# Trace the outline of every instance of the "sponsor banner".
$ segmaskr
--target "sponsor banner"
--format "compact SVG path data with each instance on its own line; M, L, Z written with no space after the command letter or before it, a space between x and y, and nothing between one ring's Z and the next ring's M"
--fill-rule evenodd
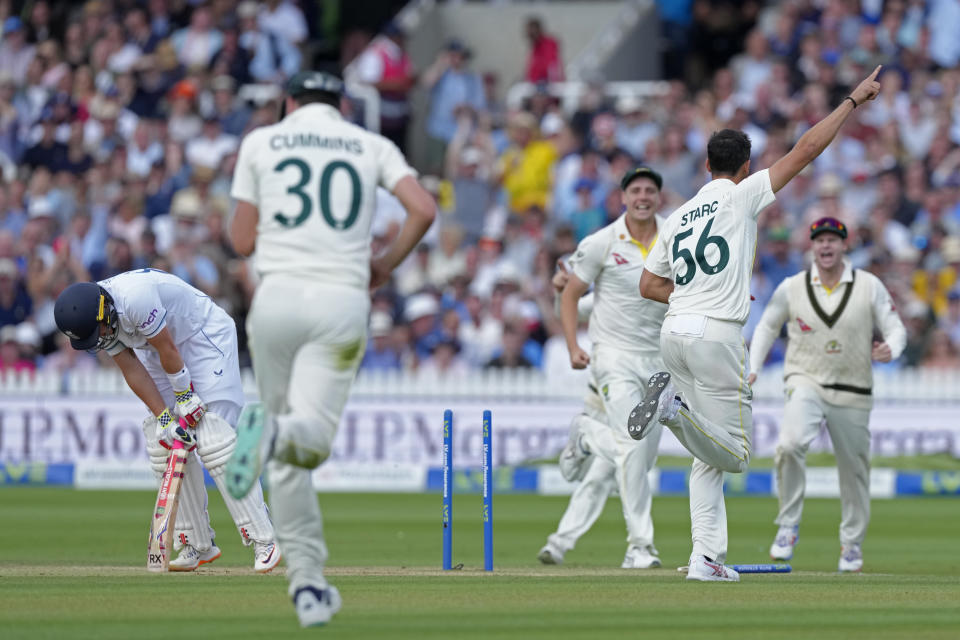
M896 495L960 495L960 472L954 471L931 471L927 472L902 472L897 474L895 484Z
M407 493L422 492L426 483L426 469L423 465L401 464L356 464L332 462L322 465L313 472L312 478L314 486L319 492L356 492Z
M158 485L147 463L93 463L86 461L76 464L0 464L0 486L66 486L81 489L134 489L155 490ZM321 492L389 492L393 493L442 492L442 468L417 465L328 463L316 470L313 475L314 487ZM905 496L945 495L960 496L960 472L940 471L921 472L876 468L871 471L871 498L889 498ZM500 467L493 470L494 493L536 493L542 495L571 495L577 484L564 481L557 465L544 465L537 467ZM724 493L729 496L775 496L777 488L773 470L758 470L740 474L725 474ZM656 468L648 475L654 495L688 495L689 468ZM839 494L837 468L812 467L807 469L806 497L838 498ZM478 494L482 492L482 475L479 469L457 469L454 474L454 494ZM611 477L610 494L617 494L616 482ZM205 473L208 490L214 488L213 480Z
M37 486L72 486L74 482L74 464L48 464L40 462L34 463L0 463L0 486L22 486L26 485Z
M79 489L146 489L157 490L158 482L147 460L101 462L87 459L78 461L75 469L74 486Z
M538 483L541 469L524 467L503 467L492 469L492 487L494 493L538 492ZM482 493L483 488L482 479L482 473L480 469L460 469L454 471L452 482L454 494L461 493ZM443 484L443 468L428 468L427 475L426 490L432 492L442 492Z
M455 411L453 461L458 470L481 465L481 418L483 409L493 410L493 454L495 467L517 466L555 458L567 440L569 420L582 409L578 401L505 401L475 402L375 401L360 398L347 404L329 463L347 464L441 466L442 414L447 407ZM73 464L86 460L127 463L146 459L141 423L147 411L132 395L103 397L19 398L5 397L0 409L0 464ZM960 421L955 420L956 408L950 405L879 405L871 414L872 452L874 456L918 455L945 452L960 458ZM783 411L780 403L754 405L753 457L773 457ZM664 430L659 452L664 455L688 455L670 431ZM833 450L824 429L810 446L811 453Z

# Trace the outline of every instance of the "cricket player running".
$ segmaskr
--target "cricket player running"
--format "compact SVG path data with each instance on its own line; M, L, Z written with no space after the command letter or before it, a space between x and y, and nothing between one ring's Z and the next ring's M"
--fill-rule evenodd
M627 172L621 181L622 201L627 210L616 221L582 240L570 262L572 271L561 295L561 321L573 368L582 369L590 365L604 410L602 421L591 419L581 421L594 436L587 438L588 448L614 467L628 533L628 547L621 567L626 568L651 568L662 566L654 542L654 530L651 515L652 496L647 474L655 463L661 431L657 424L648 438L639 444L629 438L623 427L629 410L643 397L645 379L664 366L659 354L659 331L667 308L664 304L643 299L636 291L647 255L657 242L658 228L664 223L655 216L660 206L661 175L646 167L637 167ZM573 531L586 530L599 513L607 496L588 490L599 486L592 477L588 489L575 496L567 512L573 517L579 513L585 526L572 527ZM590 315L589 328L593 354L589 355L577 344L578 303L591 284L595 284L593 309ZM576 538L552 536L542 553L562 556ZM597 401L588 395L584 406L589 407ZM605 464L594 472L600 474Z
M265 464L268 475L272 512L288 568L289 589L301 626L325 625L341 606L340 594L323 576L327 554L317 496L311 481L312 470L328 459L341 415L365 347L370 302L369 289L383 284L424 235L435 217L436 205L392 141L343 120L339 108L343 86L341 80L327 73L304 71L289 79L284 105L287 115L279 123L251 131L241 144L231 192L238 204L230 231L235 250L246 257L256 250L255 265L261 277L248 318L253 365L262 404L248 406L239 420L237 448L227 467L231 494L243 497L255 485ZM371 258L370 230L378 184L393 193L409 213L398 236L383 254Z
M583 410L571 420L569 441L559 455L558 464L562 476L569 482L578 482L555 532L548 536L547 544L539 550L538 559L544 564L562 564L566 553L574 548L577 540L590 529L602 512L608 496L616 488L616 467L613 461L592 453L600 448L593 442L606 431L612 440L613 432L605 423L606 417L596 384L591 376L584 399ZM560 298L570 275L562 259L552 279L555 295L555 314L560 317ZM593 308L593 292L582 296L578 302L578 321L586 322Z
M848 232L845 224L828 216L811 224L814 266L780 282L753 333L748 383L753 384L774 341L787 322L788 343L784 367L786 401L783 422L775 455L779 499L778 532L769 552L774 560L790 560L798 537L804 497L806 452L825 419L837 459L842 506L840 572L862 570L863 560L861 548L869 520L869 417L872 406L872 360L887 363L901 354L906 344L906 331L882 282L871 273L853 268L844 255ZM884 342L872 341L875 328L883 335Z
M152 469L159 480L163 474L168 453L174 439L182 441L185 449L197 453L188 457L174 539L180 555L169 563L170 571L191 571L218 558L221 552L214 541L207 510L207 494L197 456L213 478L246 545L254 545L255 571L268 572L280 562L280 554L259 483L244 499L235 499L225 490L225 465L237 441L234 428L244 402L238 357L236 328L232 318L207 296L172 274L152 268L126 272L99 282L76 283L64 289L54 305L55 322L76 350L105 350L119 367L127 384L151 412L142 425Z
M748 383L749 357L741 332L749 312L749 287L757 237L757 219L761 211L775 200L775 194L828 146L853 110L879 93L878 66L834 111L803 134L791 151L768 168L750 176L750 140L743 132L727 129L714 133L708 143L706 167L714 179L667 219L647 262L639 285L643 297L670 304L659 339L666 370L651 376L646 397L630 414L627 427L633 438L658 437L658 425L667 425L694 456L689 482L693 548L686 579L705 581L739 581L738 573L724 565L727 548L727 528L723 489L723 471L741 473L748 467L752 435L752 394Z

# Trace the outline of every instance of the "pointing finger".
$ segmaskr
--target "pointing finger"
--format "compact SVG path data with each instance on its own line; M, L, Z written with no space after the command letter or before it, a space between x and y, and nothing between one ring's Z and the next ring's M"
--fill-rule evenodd
M869 77L871 80L875 79L882 68L882 65L877 65L877 66Z

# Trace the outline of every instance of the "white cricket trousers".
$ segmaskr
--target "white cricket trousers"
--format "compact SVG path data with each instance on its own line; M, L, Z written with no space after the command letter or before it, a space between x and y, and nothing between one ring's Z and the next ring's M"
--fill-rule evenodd
M841 545L863 544L870 516L870 500L869 489L870 457L869 410L831 404L825 401L815 387L806 384L788 385L783 422L775 454L775 464L778 483L779 513L775 521L780 526L800 525L805 489L805 456L810 445L819 432L821 424L825 419L837 460L842 516L839 534Z
M597 436L612 431L606 423L606 416L597 394L590 391L585 399L583 413L574 418L577 430L582 434L594 458L584 476L575 489L555 532L548 536L548 542L560 549L565 553L573 549L578 539L588 531L601 514L610 494L616 487L616 466L610 454L601 454ZM607 438L612 442L612 434Z
M202 551L209 548L214 536L207 509L208 499L200 463L208 470L222 496L245 544L271 542L274 538L274 531L267 513L259 481L247 496L239 500L233 498L225 488L224 466L236 439L232 430L211 431L205 423L198 431L197 438L204 446L189 456L185 472L181 506L177 519L175 548L179 549L185 541ZM205 319L202 330L176 344L190 374L193 387L210 412L215 413L233 429L245 400L240 373L236 329L233 319L221 308L214 307ZM176 405L174 393L155 349L136 349L135 353L154 382L166 405L172 407ZM208 455L202 459L199 452L205 450Z
M690 476L690 504L693 552L723 562L727 552L727 527L723 488L723 471L742 473L748 466L752 436L752 394L748 385L749 361L740 323L717 320L700 316L667 316L661 331L661 354L674 383L688 408L681 408L676 418L666 425L695 457Z
M370 301L366 290L317 282L315 277L273 273L265 277L256 291L247 322L253 365L260 397L271 415L276 417L278 426L273 455L267 466L271 511L279 544L286 560L290 595L302 586L311 585L321 588L326 586L323 570L328 555L323 535L322 517L311 478L313 470L328 458L344 407L365 347Z
M644 398L648 377L662 368L662 359L595 344L591 360L591 366L606 416L605 425L598 426L588 441L601 458L613 463L627 530L628 545L642 547L654 544L654 528L651 515L652 493L647 473L655 465L662 429L658 424L648 437L639 442L630 437L626 427L628 417L634 406Z

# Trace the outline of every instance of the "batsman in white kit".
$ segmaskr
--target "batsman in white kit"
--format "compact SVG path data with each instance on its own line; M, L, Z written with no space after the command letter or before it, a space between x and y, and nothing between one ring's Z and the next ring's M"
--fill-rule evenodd
M602 476L612 470L619 490L628 533L628 546L621 568L652 568L662 566L654 542L654 529L651 514L652 494L647 475L655 463L661 430L657 424L650 436L639 444L629 437L625 428L627 412L643 397L646 379L664 366L659 354L659 331L667 305L642 298L637 290L646 257L657 241L658 228L664 223L655 215L660 206L661 175L646 167L637 167L627 172L621 180L622 200L626 210L617 220L582 240L570 261L571 273L561 297L561 320L573 368L580 369L590 366L596 393L587 392L583 413L575 418L576 427L584 433L575 446L565 449L563 456L591 453L599 457L587 470L583 482L574 495L557 531L538 555L542 562L558 562L599 516L609 492L609 482ZM589 355L577 344L578 303L593 283L593 308L588 322L593 354Z
M228 485L233 496L245 496L266 468L272 512L288 569L289 592L302 626L325 625L341 607L340 593L323 577L327 552L312 471L329 457L340 418L365 348L370 301L369 289L379 286L418 243L435 218L436 204L416 180L416 175L392 141L345 121L338 110L343 88L341 79L327 73L303 71L290 78L283 107L287 115L278 123L251 131L241 144L230 195L238 202L230 233L236 251L243 256L253 255L260 279L248 318L251 352L261 403L247 407L240 418L238 447L228 464ZM398 236L383 254L371 258L370 231L378 185L392 192L409 212Z
M174 537L174 548L181 552L169 564L170 571L191 571L220 557L209 518L201 461L218 487L245 545L253 545L256 572L268 572L280 562L280 553L259 483L241 500L227 493L224 472L237 440L234 427L244 404L238 357L236 328L233 319L206 295L172 274L152 268L126 272L99 282L76 283L64 289L55 303L54 314L58 328L69 337L75 350L105 350L119 367L128 385L151 412L142 425L151 466L159 481L174 438L196 455L188 455Z
M848 227L840 221L827 216L814 222L810 229L814 266L781 282L764 311L751 341L751 371L759 372L770 348L786 322L788 339L784 368L786 404L775 456L779 500L778 531L769 553L774 560L790 560L797 542L805 488L805 454L825 421L836 454L842 510L840 531L841 553L837 568L842 572L862 570L863 563L862 545L870 517L870 435L868 426L872 400L872 361L887 362L900 356L906 344L906 330L885 287L875 275L852 267L844 255ZM883 342L872 340L876 329L883 335ZM750 373L749 381L752 385L757 373Z
M628 426L632 438L657 437L657 426L667 425L694 457L689 483L693 547L686 578L693 581L739 581L739 573L724 565L727 549L727 523L723 492L723 472L745 472L750 458L752 433L752 393L748 382L750 359L741 333L749 312L749 289L757 238L757 219L761 211L775 200L775 194L828 146L853 110L879 93L878 66L834 111L803 134L791 151L768 168L750 176L750 140L743 132L727 129L714 133L707 145L707 168L713 179L667 219L647 262L639 285L643 297L670 303L660 336L661 352L667 369L649 378L647 396L629 413Z

